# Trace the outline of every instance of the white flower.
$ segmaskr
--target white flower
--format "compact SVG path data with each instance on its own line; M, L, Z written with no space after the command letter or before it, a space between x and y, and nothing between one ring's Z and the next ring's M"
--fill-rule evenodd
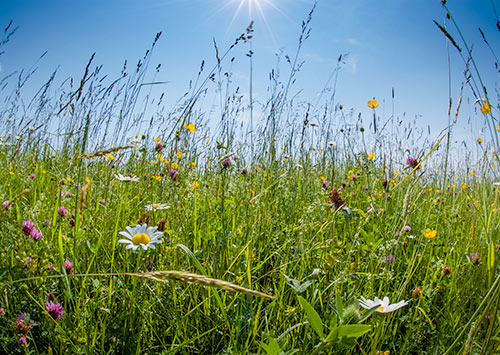
M139 181L139 177L131 175L132 176L125 176L119 173L114 175L115 179L116 179L120 181L130 181L137 182Z
M496 186L500 186L500 182L494 182L493 185Z
M131 227L127 226L126 229L128 231L122 231L118 233L128 239L119 239L117 243L123 243L127 244L125 249L133 249L134 251L141 246L143 250L147 250L148 248L155 249L155 245L154 244L163 242L159 238L163 237L163 232L156 232L157 227L148 227L146 223L142 225L138 225L135 227Z
M170 208L170 206L166 204L149 204L151 205L146 205L145 208L147 211L151 211L156 210L166 209Z
M407 305L409 303L403 300L395 304L390 304L389 299L387 296L381 300L375 296L374 300L365 299L362 295L361 297L360 305L366 309L371 309L377 306L376 312L383 313L389 313L394 311Z
M35 131L35 127L34 126L30 126L29 125L28 130L32 132L33 131Z

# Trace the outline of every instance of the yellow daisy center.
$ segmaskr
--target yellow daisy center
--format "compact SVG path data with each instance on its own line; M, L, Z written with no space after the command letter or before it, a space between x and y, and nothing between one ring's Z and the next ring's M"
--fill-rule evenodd
M383 312L385 308L383 306L379 306L378 309L379 311Z
M161 208L161 205L157 204L153 204L153 208L156 209Z
M150 239L148 235L144 233L136 233L132 239L132 242L137 245L140 244L148 244L150 241Z

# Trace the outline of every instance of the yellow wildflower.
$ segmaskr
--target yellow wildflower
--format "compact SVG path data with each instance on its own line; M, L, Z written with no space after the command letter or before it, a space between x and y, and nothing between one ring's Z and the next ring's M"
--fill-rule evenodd
M197 188L199 185L200 184L196 181L193 181L192 188L193 190Z
M108 154L107 153L106 158L111 161L115 159L115 158L112 154Z
M176 154L176 156L180 159L182 157L182 153L178 151Z
M492 108L492 107L488 102L484 102L480 109L481 109L481 112L485 115L489 114L491 112Z
M371 151L368 155L368 159L372 160L372 159L376 158L376 154L372 152Z
M155 179L157 181L161 181L162 179L162 177L158 175L153 175L153 179Z
M196 165L196 162L191 162L190 164L194 167L196 167L197 163Z
M172 163L171 166L172 169L177 169L179 166L179 164L177 163Z
M437 230L431 230L430 228L426 228L426 229L422 231L423 234L425 238L432 239L436 237L437 235Z
M66 177L65 179L67 180L65 181L72 182L72 178L70 177Z
M159 142L161 141L161 137L158 137L154 138L154 141Z
M368 100L368 106L373 109L377 108L379 106L378 103L376 99L372 99L374 100Z
M186 124L186 129L187 131L195 133L197 130L195 128L194 124L190 123L191 124Z
M323 176L320 176L320 180L325 180L327 179Z
M467 186L467 185L464 181L461 186L464 190Z
M478 138L477 141L478 144L482 144L483 140L480 138Z
M474 176L475 174L474 170L473 172L472 170L469 174L470 176Z

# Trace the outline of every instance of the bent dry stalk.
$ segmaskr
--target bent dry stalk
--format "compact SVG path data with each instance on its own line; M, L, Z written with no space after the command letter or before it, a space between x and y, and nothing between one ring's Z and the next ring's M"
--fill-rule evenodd
M206 276L192 273L177 271L172 271L167 271L122 273L106 273L84 274L67 275L68 277L82 277L97 276L101 277L114 276L131 276L144 278L159 282L176 281L191 283L212 287L228 291L242 293L253 296L271 299L275 299L273 296L257 291L253 290L225 281L208 277ZM64 278L66 275L49 275L49 276L18 279L8 282L0 282L5 285L45 278Z

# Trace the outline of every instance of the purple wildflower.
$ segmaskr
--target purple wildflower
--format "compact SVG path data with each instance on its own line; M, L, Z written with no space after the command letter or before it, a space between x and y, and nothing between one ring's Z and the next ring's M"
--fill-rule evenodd
M17 342L18 344L18 345L22 346L26 346L27 342L25 335L22 335Z
M368 186L367 185L363 185L361 188L361 189L366 191L367 189L368 191Z
M44 226L50 226L50 224L51 224L49 219L48 218L44 221L43 225L44 223Z
M101 198L99 201L100 204L105 204L105 199Z
M16 318L16 321L20 322L24 322L24 318L26 317L26 313L24 312L20 313Z
M32 174L29 174L29 178L31 179L35 179L36 177L36 175L34 173L30 173Z
M386 198L387 200L391 200L392 198L392 196L391 195L387 195Z
M401 229L405 232L411 231L411 227L409 225L406 225Z
M446 265L443 270L443 274L444 276L449 274L451 273L451 269L449 265Z
M2 204L3 207L7 209L13 208L12 207L9 200L5 200Z
M23 234L27 236L30 236L31 233L34 228L34 224L31 220L27 219L29 220L24 220L22 223Z
M322 183L322 187L323 189L327 189L328 187L328 182L327 180L323 180Z
M407 165L413 169L416 168L419 163L417 159L413 157L408 157L406 161L406 165Z
M71 262L67 259L64 262L64 266L67 273L72 273L73 269L73 266Z
M52 301L47 301L49 302L45 303L45 307L50 316L56 320L57 321L62 317L64 313L64 309L61 304L57 302L53 303Z
M33 228L30 233L31 238L36 241L39 241L43 236L41 232L42 231L36 230L38 229Z
M175 181L176 180L178 175L178 171L172 168L171 168L168 173L168 175L171 179Z
M26 258L26 262L29 263L30 263L34 260L30 257L28 255Z
M477 252L471 255L471 261L476 265L481 265L482 263L482 262L479 258L479 256Z
M401 234L400 230L399 232L398 230L395 234L396 237L399 237Z
M153 265L155 264L151 262L147 262L145 266L148 271L152 271L155 265Z
M231 167L232 163L231 159L229 157L225 158L222 162L222 167L225 169L227 169Z
M68 212L63 206L59 206L57 211L58 215L58 216L63 217L67 215L68 213Z
M385 262L388 263L392 263L390 264L394 263L395 259L393 255L390 255L386 257Z
M5 316L6 312L4 308L0 308L0 316Z
M163 150L163 146L164 147L162 143L158 143L155 147L155 151L157 152L161 152Z

